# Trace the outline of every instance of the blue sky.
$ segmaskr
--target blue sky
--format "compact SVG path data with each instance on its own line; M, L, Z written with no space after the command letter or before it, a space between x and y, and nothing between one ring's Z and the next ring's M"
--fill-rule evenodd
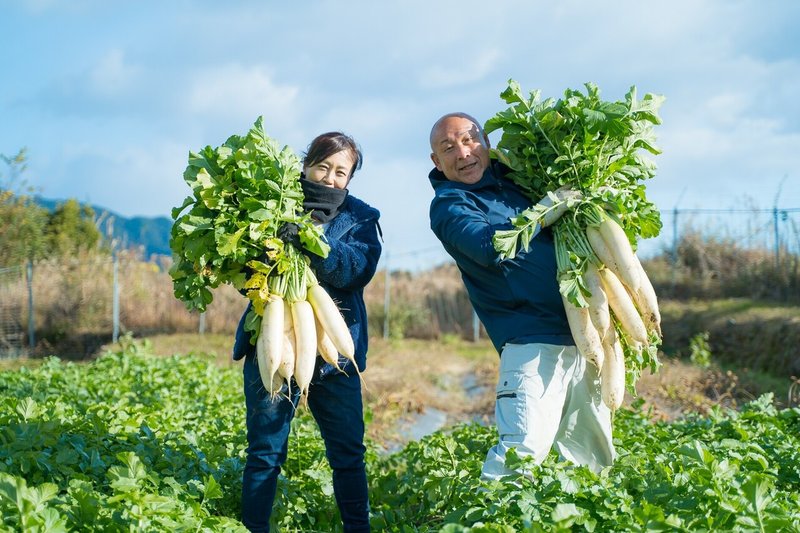
M0 154L11 155L27 147L29 164L23 178L47 199L77 198L128 216L168 216L190 191L181 178L189 151L220 144L232 133L244 133L260 114L270 135L300 153L316 134L338 128L354 136L364 150L365 164L350 186L352 192L381 210L387 256L393 267L422 268L447 259L428 227L430 151L427 140L431 124L444 112L467 111L483 121L506 107L499 95L512 77L526 90L540 89L544 96L560 96L564 89L595 82L606 100L622 99L629 87L666 96L656 134L664 153L655 158L659 173L648 185L648 195L660 209L761 207L800 207L800 38L800 2L793 0L674 0L667 2L566 0L420 1L325 1L3 0L0 45ZM643 244L641 250L654 250L661 240Z

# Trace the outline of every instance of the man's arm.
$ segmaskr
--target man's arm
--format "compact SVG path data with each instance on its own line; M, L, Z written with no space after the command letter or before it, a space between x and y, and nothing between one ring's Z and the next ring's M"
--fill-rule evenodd
M511 229L510 222L492 225L486 215L473 204L460 195L452 195L444 194L434 199L431 209L431 228L442 243L460 252L482 266L488 266L496 264L499 260L499 255L494 248L492 241L495 232L500 229Z

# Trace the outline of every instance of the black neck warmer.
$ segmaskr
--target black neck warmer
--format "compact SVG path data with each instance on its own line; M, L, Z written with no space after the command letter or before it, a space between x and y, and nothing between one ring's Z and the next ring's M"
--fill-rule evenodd
M308 180L303 175L300 181L304 195L303 207L310 212L313 217L323 223L327 223L337 215L348 194L348 189L338 189L334 187L330 187Z

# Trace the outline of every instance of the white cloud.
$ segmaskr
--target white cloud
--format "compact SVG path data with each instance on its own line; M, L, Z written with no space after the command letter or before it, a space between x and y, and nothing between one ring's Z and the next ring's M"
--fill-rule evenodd
M91 68L88 74L89 91L102 97L111 98L117 97L131 91L141 75L143 70L139 67L130 65L126 63L123 50L111 49L102 57L98 63Z
M186 111L192 115L204 116L208 121L222 116L249 119L261 114L271 117L274 122L289 123L295 116L299 107L297 100L299 88L290 84L282 85L275 82L266 67L229 64L209 67L193 74L185 101Z
M419 76L419 83L421 87L438 89L451 88L475 82L481 80L494 70L496 61L501 55L498 49L489 49L479 52L473 53L465 53L457 64L453 66L438 64L424 69Z

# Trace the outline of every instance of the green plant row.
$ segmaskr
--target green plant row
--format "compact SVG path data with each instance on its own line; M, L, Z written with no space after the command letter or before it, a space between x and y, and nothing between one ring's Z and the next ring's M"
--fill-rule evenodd
M239 367L219 368L210 361L196 356L154 357L144 347L133 345L82 365L51 359L37 369L0 372L0 531L245 531L238 522L245 439L243 400ZM553 454L540 467L512 458L532 474L498 483L481 483L479 473L486 449L495 441L494 429L472 424L433 434L393 455L379 455L372 445L368 456L374 531L510 532L515 531L800 531L800 409L777 410L766 395L737 412L717 410L705 418L691 418L675 423L654 423L639 407L617 411L615 442L619 456L614 466L598 474L559 461ZM340 525L321 439L305 409L295 419L288 459L280 480L274 524L283 531L340 531Z

